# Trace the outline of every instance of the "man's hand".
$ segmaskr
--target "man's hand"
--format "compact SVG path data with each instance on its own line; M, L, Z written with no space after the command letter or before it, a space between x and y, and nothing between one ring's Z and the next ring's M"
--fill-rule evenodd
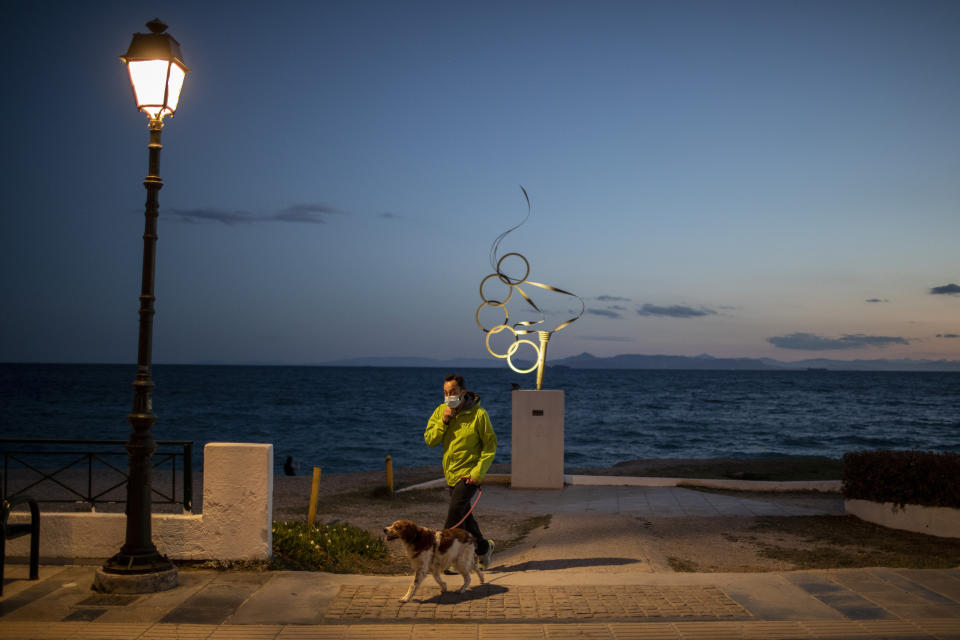
M454 416L454 412L448 405L444 409L443 414L441 419L444 424L448 424L450 419Z
M472 485L478 485L481 484L475 481L469 476L463 476L462 478L465 482L465 484Z

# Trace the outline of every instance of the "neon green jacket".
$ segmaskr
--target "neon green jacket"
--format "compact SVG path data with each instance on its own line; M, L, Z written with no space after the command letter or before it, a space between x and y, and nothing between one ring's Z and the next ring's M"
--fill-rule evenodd
M479 400L473 392L468 392L464 401L465 407L454 415L447 424L443 424L442 417L446 405L442 404L437 407L428 421L424 436L427 446L434 447L442 443L443 447L442 465L447 484L453 487L463 476L468 476L476 483L481 483L493 461L496 452L497 440L486 410L479 406Z

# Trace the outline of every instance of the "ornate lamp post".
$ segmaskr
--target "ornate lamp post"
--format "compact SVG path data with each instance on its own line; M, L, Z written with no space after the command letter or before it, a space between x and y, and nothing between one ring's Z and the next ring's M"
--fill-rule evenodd
M149 165L144 184L147 191L139 319L138 362L134 388L133 410L127 417L132 430L126 447L129 455L125 542L118 553L97 571L93 589L115 593L142 593L160 591L177 586L177 573L172 563L158 552L152 541L151 521L152 465L151 459L156 447L151 431L156 419L152 409L152 391L154 384L151 377L154 286L158 208L158 193L162 186L159 170L163 117L175 113L184 79L189 70L183 62L178 42L165 32L167 25L155 18L146 25L152 33L134 35L127 52L120 58L127 66L138 109L149 117Z

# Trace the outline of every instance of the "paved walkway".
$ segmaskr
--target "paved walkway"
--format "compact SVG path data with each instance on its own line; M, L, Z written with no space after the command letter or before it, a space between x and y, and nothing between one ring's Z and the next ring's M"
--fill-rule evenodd
M465 594L442 594L430 578L409 603L398 603L411 578L403 576L365 576L299 572L180 571L178 588L165 592L132 596L95 594L90 589L96 565L42 566L40 582L26 581L26 565L8 566L4 597L0 598L0 638L216 638L446 639L663 638L960 638L960 570L900 570L880 569L734 574L652 572L640 563L609 573L593 565L606 558L586 545L560 543L550 547L552 553L585 560L571 569L555 572L546 564L512 562L506 552L486 574L486 585L473 584ZM483 498L488 506L517 512L566 514L584 525L584 515L596 514L596 521L627 515L674 516L836 513L833 501L819 501L817 506L779 502L774 498L746 498L660 487L568 487L562 491L521 491L489 486ZM457 587L461 578L450 576L447 585Z

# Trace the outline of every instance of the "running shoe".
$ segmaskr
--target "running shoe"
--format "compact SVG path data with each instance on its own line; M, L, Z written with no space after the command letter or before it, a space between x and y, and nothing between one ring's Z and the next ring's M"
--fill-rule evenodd
M486 553L477 556L478 565L481 570L487 570L490 565L495 546L494 540L487 540L488 545L488 549Z

